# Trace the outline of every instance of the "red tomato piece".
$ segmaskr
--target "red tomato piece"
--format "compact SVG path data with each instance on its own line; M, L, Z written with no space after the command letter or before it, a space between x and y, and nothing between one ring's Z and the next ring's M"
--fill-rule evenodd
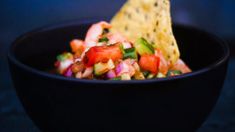
M141 69L152 72L152 73L156 74L158 73L158 69L160 60L160 58L154 55L146 54L144 55L142 55L140 59L139 64L141 68Z
M122 56L122 52L120 48L120 44L114 44L116 45L106 46L95 46L90 48L86 53L84 58L84 62L86 65L87 66L92 66L97 63L100 62L106 63L109 59L112 59L114 61L118 61L116 60L122 59L123 55Z

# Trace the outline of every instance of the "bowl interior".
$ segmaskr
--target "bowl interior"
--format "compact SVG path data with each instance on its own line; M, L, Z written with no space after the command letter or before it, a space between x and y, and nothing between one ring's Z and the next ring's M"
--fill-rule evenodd
M77 23L67 24L63 24L56 26L48 28L43 28L36 31L31 32L18 39L12 47L11 52L16 59L25 65L35 69L43 71L47 71L53 69L55 60L57 55L65 51L70 51L69 42L73 39L83 39L86 33L92 22L85 22L81 23ZM226 47L223 42L219 40L214 36L200 30L190 27L180 25L176 25L173 27L175 36L176 37L181 54L181 58L186 62L193 71L198 71L209 67L218 63L227 56L228 51Z

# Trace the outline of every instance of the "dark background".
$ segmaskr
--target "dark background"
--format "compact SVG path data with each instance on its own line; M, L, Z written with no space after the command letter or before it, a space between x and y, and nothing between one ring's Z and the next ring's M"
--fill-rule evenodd
M7 50L12 41L21 34L42 26L73 20L107 16L111 16L118 10L125 0L36 0L0 0L0 132L40 132L25 113L19 101L13 88L8 69L6 57ZM198 27L208 31L217 35L229 42L232 55L230 60L228 72L223 90L216 106L205 123L197 132L231 132L235 131L235 62L234 56L235 38L235 0L172 0L172 16L174 22L181 23Z

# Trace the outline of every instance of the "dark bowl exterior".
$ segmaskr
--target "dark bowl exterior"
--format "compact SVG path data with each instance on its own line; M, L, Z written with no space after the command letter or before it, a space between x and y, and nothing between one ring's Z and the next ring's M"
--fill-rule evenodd
M201 38L188 38L188 36L203 36L209 39L208 43L218 44L221 50L215 49L224 53L218 53L219 56L215 62L207 67L197 70L200 66L194 66L193 61L199 62L199 59L206 59L206 56L193 56L195 60L190 60L190 56L182 54L183 59L185 58L189 65L196 69L196 71L192 73L176 77L156 80L134 81L127 81L123 82L115 81L105 81L83 80L62 77L43 72L32 66L28 66L31 61L36 68L44 65L40 63L50 64L44 59L47 58L52 61L55 54L50 55L49 51L50 47L56 47L57 43L51 43L45 44L49 40L48 37L52 40L56 38L61 42L66 41L75 37L74 35L65 38L61 37L66 34L74 34L78 31L85 33L89 24L83 23L77 23L51 28L43 29L26 35L15 41L10 50L8 57L10 70L16 91L27 113L38 127L43 131L53 132L64 131L99 132L127 132L134 131L138 132L163 131L194 131L200 127L212 109L216 102L223 84L226 72L228 60L228 50L226 46L223 42L204 32L191 28L183 26L175 26L175 31L176 37L179 42L179 46L185 51L193 52L193 47L190 48L190 44L184 49L181 43L186 43L185 39L190 42L197 41ZM34 56L36 52L40 52L41 50L45 51L41 58L37 58L38 62L31 58L31 60L23 55L30 55ZM34 39L41 43L39 47L38 51L32 52L31 48L35 48ZM203 46L197 46L198 49L202 47L209 48L213 51L213 47L208 47L206 42ZM25 45L23 49L16 45ZM55 34L51 36L51 29ZM61 49L54 49L59 52ZM66 44L57 44L61 46ZM184 38L188 33L189 35Z

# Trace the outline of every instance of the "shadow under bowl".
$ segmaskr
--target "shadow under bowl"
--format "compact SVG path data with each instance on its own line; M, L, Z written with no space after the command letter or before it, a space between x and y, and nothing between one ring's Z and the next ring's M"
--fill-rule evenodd
M228 46L222 41L216 37L203 31L190 27L179 25L174 26L174 31L181 53L181 58L193 69L192 73L182 75L168 78L136 81L138 80L126 81L85 80L71 78L67 78L46 72L47 70L52 69L55 61L56 55L64 51L69 51L69 42L75 38L83 38L90 25L96 21L81 21L58 25L39 29L24 35L17 39L11 46L8 55L9 66L16 91L27 113L33 121L41 130L47 132L57 131L106 132L128 132L133 131L137 132L158 131L194 131L198 129L205 120L215 104L218 98L225 79L229 54Z

